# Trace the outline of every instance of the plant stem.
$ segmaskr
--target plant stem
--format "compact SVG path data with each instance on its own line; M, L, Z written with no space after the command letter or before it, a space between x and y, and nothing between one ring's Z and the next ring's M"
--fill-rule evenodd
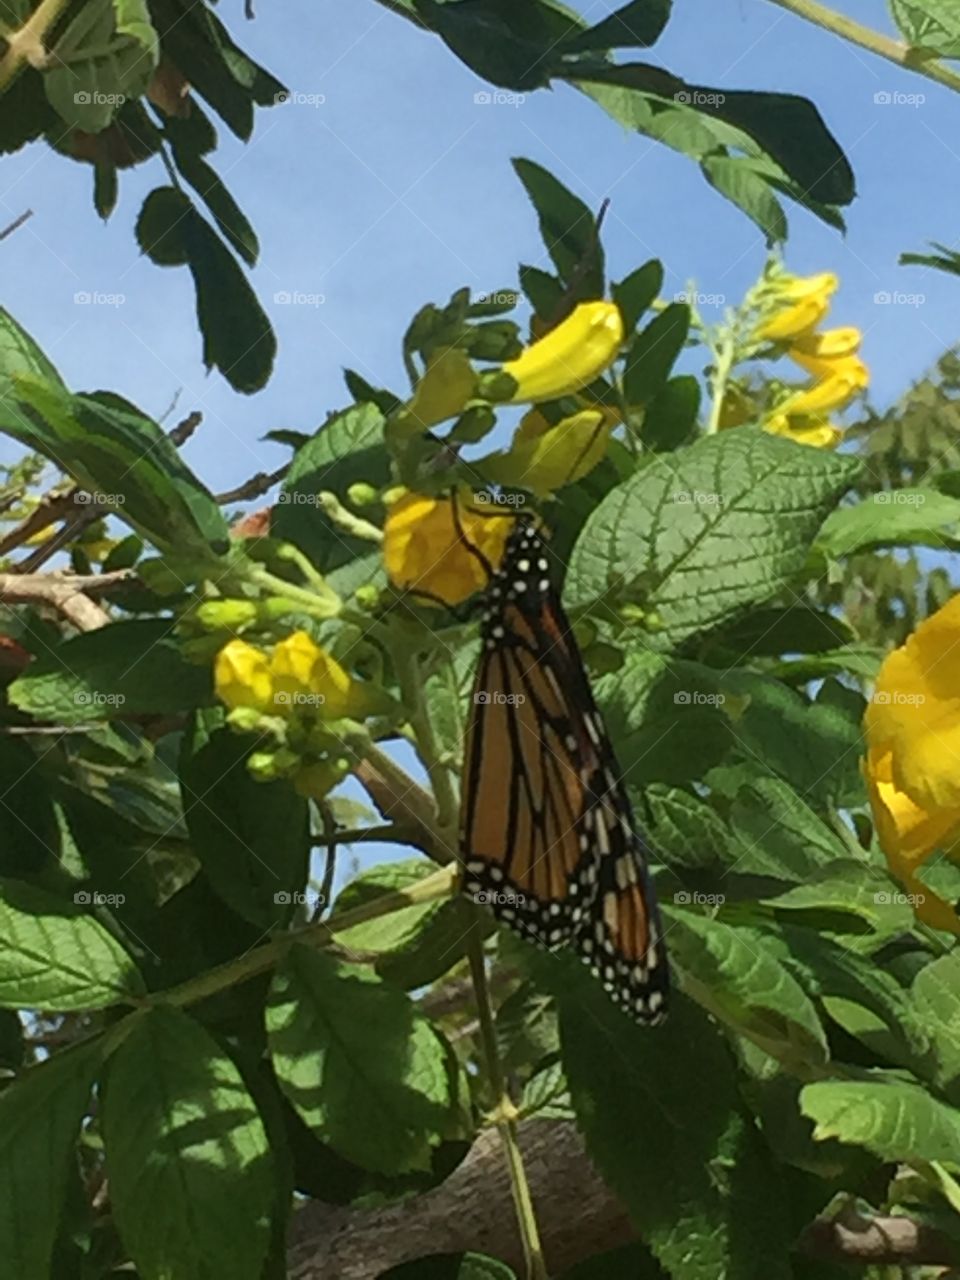
M8 47L0 62L0 94L4 91L25 62L39 67L46 55L43 41L66 7L68 0L41 0L40 4L19 30L9 32L6 36Z
M396 659L397 674L403 701L413 733L416 750L429 778L433 790L436 806L435 824L441 839L448 844L451 852L455 849L455 835L458 818L458 802L448 768L440 761L441 754L424 699L422 678L416 653L407 651Z
M263 587L273 594L285 597L295 602L307 612L325 619L338 615L340 606L339 598L327 588L327 598L322 597L319 593L286 581L258 565L252 565L247 572L247 580Z
M733 329L727 329L714 352L714 364L710 374L711 400L710 414L705 427L705 433L709 435L717 432L727 383L734 365L736 353L736 336Z
M490 1085L496 1100L494 1113L505 1151L519 1230L526 1260L527 1280L548 1280L536 1216L517 1136L516 1109L508 1093L500 1061L484 958L482 935L475 927L469 935L467 949Z
M205 972L177 986L151 995L147 1001L138 1000L136 1004L163 1004L181 1007L203 1000L230 988L272 968L295 942L320 947L328 944L336 934L357 925L417 904L453 896L460 868L451 864L405 888L379 897L351 911L342 913L330 919L277 935L262 945Z
M771 0L771 2L805 20L883 58L904 69L914 71L921 75L955 91L960 91L960 75L952 71L937 58L925 57L905 43L875 31L813 0Z

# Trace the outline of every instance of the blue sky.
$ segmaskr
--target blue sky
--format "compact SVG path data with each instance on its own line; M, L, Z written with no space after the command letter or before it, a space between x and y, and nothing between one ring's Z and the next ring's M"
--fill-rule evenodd
M190 278L185 269L159 269L138 256L131 229L144 194L166 180L159 161L122 175L120 205L105 226L91 209L90 172L37 145L0 162L0 222L33 208L32 220L5 243L2 303L36 336L75 389L115 389L160 416L180 389L178 412L202 409L206 423L187 448L187 460L214 489L283 463L287 451L258 439L273 427L310 430L348 400L340 376L344 364L402 391L399 339L413 310L467 283L478 292L515 284L517 261L544 261L535 219L508 161L526 156L550 168L592 205L613 198L604 231L610 271L620 277L653 254L664 260L671 295L695 277L701 291L737 299L761 268L765 249L753 225L709 188L692 162L623 129L567 86L532 94L518 107L474 103L482 83L441 44L370 0L286 0L281 19L264 4L256 21L244 22L238 0L220 8L240 42L304 99L323 95L321 106L298 100L260 113L252 144L240 145L222 128L214 162L261 235L262 257L252 279L279 332L280 352L273 379L260 394L243 398L202 367ZM953 242L960 185L959 102L948 91L850 47L762 0L679 0L666 34L647 57L694 81L725 87L789 90L811 96L852 159L860 195L850 212L846 239L791 205L787 262L796 272L835 270L843 283L834 303L834 322L862 327L876 404L885 405L957 338L960 280L930 271L896 266L898 253L936 238ZM845 13L868 23L886 20L876 0L845 0ZM874 294L899 291L924 296L922 305L877 305ZM76 305L77 292L123 295L123 305ZM876 93L924 94L917 106L877 104ZM282 305L274 294L322 294L322 305ZM617 5L583 0L580 9L594 22Z

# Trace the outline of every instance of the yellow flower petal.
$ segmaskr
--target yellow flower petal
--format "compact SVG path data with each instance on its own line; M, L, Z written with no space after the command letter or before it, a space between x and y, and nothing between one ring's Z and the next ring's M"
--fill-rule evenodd
M790 439L799 444L824 449L836 449L842 438L842 431L830 423L827 419L814 416L807 416L795 418L782 414L775 414L764 422L764 430L771 434Z
M544 496L580 479L591 471L604 457L610 438L611 427L601 410L585 409L563 420L539 436L524 439L519 428L509 452L481 460L476 466L492 482L526 489L538 496Z
M217 696L231 709L248 707L265 712L275 712L273 701L273 690L269 667L266 657L261 651L241 640L233 640L223 647L217 655L214 665L214 683Z
M797 391L777 406L778 413L793 416L825 413L845 406L858 393L869 384L869 370L856 356L843 363L842 369L838 372L831 372L808 388Z
M779 342L797 338L815 328L828 312L831 297L838 286L838 278L831 273L823 273L809 277L787 277L776 288L775 302L783 304L755 329L754 338L758 341Z
M513 516L488 516L473 509L470 494L459 494L457 511L461 534L454 519L453 505L450 497L436 498L409 492L388 507L384 527L384 561L390 581L400 589L424 593L451 605L458 604L487 585L487 576L482 560L469 549L472 545L491 565L497 565L502 557L506 539L514 522Z
M516 381L517 385L510 402L542 402L575 392L586 386L606 370L616 357L623 341L623 324L619 307L613 302L598 301L579 304L568 317L543 337L526 348L519 357L504 364L501 369Z
M859 329L853 326L832 328L821 332L801 335L792 344L789 352L791 356L801 355L815 359L830 360L857 355L860 349L863 335Z

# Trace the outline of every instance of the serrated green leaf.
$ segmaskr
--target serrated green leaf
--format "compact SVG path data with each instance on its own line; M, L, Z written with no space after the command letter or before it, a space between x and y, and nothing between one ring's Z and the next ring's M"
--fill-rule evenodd
M460 1070L452 1064L444 1041L403 992L378 980L366 970L344 964L325 954L296 945L275 972L266 1015L271 1057L281 1087L308 1127L342 1156L363 1167L389 1175L430 1168L430 1154L454 1124L459 1088L453 1081Z
M775 439L753 428L741 428L700 440L678 457L657 458L615 489L599 505L584 526L573 551L565 592L566 601L575 609L595 608L602 599L607 608L619 598L657 613L658 630L650 639L659 646L671 645L712 626L742 608L765 601L803 569L809 547L824 516L857 475L857 462Z
M935 1081L956 1101L960 1100L958 1081L960 1077L960 954L952 953L938 958L920 970L913 983L912 994L918 1013L930 1033L932 1049L936 1064Z
M143 979L130 956L103 926L84 911L91 895L79 893L76 902L71 904L24 883L0 879L0 1007L63 1011L97 1009L128 1001L144 993Z
M373 403L362 403L331 416L308 442L295 455L273 513L273 532L279 538L296 544L322 572L326 573L370 551L370 545L339 530L317 506L316 495L323 490L334 491L344 500L350 486L360 480L379 488L389 481L389 458L383 442L384 420L382 412Z
M0 1200L0 1247L8 1273L20 1280L50 1280L53 1249L69 1177L75 1166L75 1147L100 1061L103 1044L96 1042L71 1048L24 1072L0 1096L0 1182L5 1190Z
M374 968L382 978L408 990L427 985L443 975L462 959L473 929L480 927L476 915L463 900L457 898L414 905L337 933L338 944L350 951L378 953ZM422 859L382 864L362 873L346 885L337 898L333 917L415 884L436 869L432 864Z
M644 795L651 822L649 833L657 851L668 865L685 869L696 869L737 862L736 841L723 819L710 805L691 792L661 784L653 784L645 789Z
M918 1085L901 1080L825 1081L807 1085L800 1094L803 1112L815 1122L817 1139L836 1138L843 1143L862 1146L885 1161L919 1159L960 1164L960 1112L930 1095Z
M729 813L729 823L736 838L738 871L795 882L814 876L848 852L839 837L783 778L759 776L752 778L738 789Z
M947 58L960 57L960 3L956 0L890 0L890 8L893 18L908 44Z
M811 924L826 935L844 939L847 946L853 949L858 943L857 934L869 934L864 940L870 949L876 949L886 941L910 930L914 922L913 910L903 894L898 894L888 876L879 867L847 858L838 858L787 891L764 901L777 913L786 913L801 923L806 916Z
M267 1247L273 1185L270 1151L261 1118L233 1061L202 1026L177 1009L160 1006L139 1017L108 1063L101 1105L101 1119L114 1220L142 1280L208 1280L228 1274L233 1280L259 1280Z
M120 716L163 714L202 705L213 696L209 669L185 662L173 637L168 619L142 619L119 622L67 639L53 651L43 652L7 690L12 704L37 718L65 724L83 723Z
M763 937L676 906L664 907L672 959L681 972L681 987L708 1011L755 1042L780 1061L803 1067L826 1062L828 1055L826 1037L814 1007L800 985L766 946Z

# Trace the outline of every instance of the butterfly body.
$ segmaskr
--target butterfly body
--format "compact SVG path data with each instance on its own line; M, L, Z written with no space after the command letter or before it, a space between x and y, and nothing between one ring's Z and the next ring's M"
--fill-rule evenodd
M612 997L635 1017L652 1023L664 1014L668 981L662 931L646 864L646 852L569 623L551 579L546 547L534 526L521 520L510 535L501 566L493 573L487 589L481 630L483 647L474 688L463 785L461 846L465 865L464 891L524 936L552 950L570 945L599 978Z

